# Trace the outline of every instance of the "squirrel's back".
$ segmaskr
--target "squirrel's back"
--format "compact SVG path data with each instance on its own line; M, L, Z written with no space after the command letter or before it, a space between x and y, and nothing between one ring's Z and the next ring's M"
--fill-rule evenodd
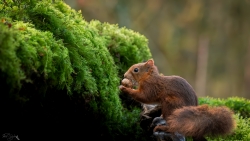
M179 101L184 101L183 106L194 106L198 105L198 100L195 92L192 86L183 78L179 76L173 75L171 76L162 76L166 81L165 86L166 84L166 88L165 92L168 94L166 95L175 96L181 100Z

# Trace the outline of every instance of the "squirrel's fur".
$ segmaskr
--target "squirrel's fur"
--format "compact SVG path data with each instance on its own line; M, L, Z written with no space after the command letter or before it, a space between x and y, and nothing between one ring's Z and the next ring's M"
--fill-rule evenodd
M161 105L162 109L162 117L166 120L167 124L166 126L160 125L155 127L153 131L162 131L174 133L177 132L186 136L192 136L196 140L206 140L203 136L208 135L224 135L232 133L232 132L235 127L233 116L233 112L229 108L225 107L210 107L206 105L202 105L198 106L198 102L196 94L192 87L184 78L177 76L164 76L160 75L152 59L151 59L144 63L139 63L132 66L127 71L124 75L124 79L129 79L133 85L138 85L138 89L133 89L123 84L119 87L121 91L130 95L134 99L142 103L149 104L157 104Z

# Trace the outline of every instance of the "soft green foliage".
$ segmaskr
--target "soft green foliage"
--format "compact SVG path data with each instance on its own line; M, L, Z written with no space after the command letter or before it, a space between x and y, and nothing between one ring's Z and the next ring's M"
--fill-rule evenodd
M11 89L11 87L16 88L20 88L21 86L20 82L23 78L24 80L24 75L20 70L20 59L17 57L16 52L17 48L19 45L19 39L17 38L17 34L11 29L7 29L5 25L1 24L0 25L0 42L1 46L0 51L0 71L2 72L6 72L6 74L4 75L0 74L2 79L3 77L6 81L6 85L8 85Z
M42 32L33 28L33 25L19 21L13 22L9 21L7 22L11 22L12 27L10 29L5 25L1 24L1 38L3 38L1 45L1 69L2 73L8 76L9 85L14 86L13 88L21 88L21 81L32 83L31 77L41 77L50 81L50 85L57 87L60 89L64 88L64 86L70 90L69 87L71 85L72 81L70 74L72 70L68 55L68 50L63 45L61 40L56 41L53 36L50 32Z
M105 38L106 42L105 43L114 59L115 62L118 67L121 76L123 73L127 71L128 67L136 63L146 61L148 61L144 59L149 59L153 56L147 52L151 52L150 51L147 44L147 40L144 36L137 33L131 30L127 30L126 28L119 28L118 25L111 25L107 23L102 23L98 21L92 21L91 20L90 25L98 29L98 31L99 35Z
M117 71L112 59L107 49L104 45L102 40L94 29L88 27L86 22L82 20L81 13L77 13L72 10L66 5L62 2L54 3L52 6L48 1L47 3L43 1L44 2L38 2L36 6L32 9L31 16L34 21L35 25L39 28L43 30L50 30L58 38L63 38L65 47L67 47L69 51L69 56L74 70L75 78L74 90L80 92L89 93L93 94L98 93L100 101L92 103L93 105L97 105L99 111L103 113L107 116L107 119L119 119L121 115L121 107L119 99L117 94L118 92L117 86L119 85L119 80L117 77ZM112 107L114 108L107 108Z
M123 121L120 125L119 131L126 136L125 137L125 138L123 137L117 140L127 140L142 141L153 140L149 138L149 135L144 134L143 130L142 129L139 124L140 124L139 119L140 118L139 115L141 111L141 109L135 107L131 110L124 109L124 116L122 117L122 121Z
M18 1L6 0L0 2L0 30L0 69L1 73L0 78L3 83L2 87L10 92L0 96L6 98L12 95L14 99L23 104L40 102L40 106L48 104L42 100L53 98L52 93L67 93L69 101L78 96L82 97L83 103L89 104L93 113L95 113L98 121L104 129L108 129L109 134L115 137L119 135L118 132L122 135L132 134L132 137L138 135L131 126L135 126L138 130L138 119L139 111L129 112L123 112L123 108L119 96L119 91L118 87L120 78L118 73L122 73L131 65L149 59L151 55L147 45L147 39L141 35L125 28L119 28L117 25L103 24L97 21L89 23L84 20L80 12L77 12L60 0L53 1L49 0L37 1L39 0L28 0ZM82 108L83 112L91 111L85 106L86 111ZM127 134L125 129L129 129ZM56 99L64 99L59 97ZM78 103L77 99L74 103Z
M240 113L240 115L244 117L248 117L249 119L250 115L250 100L244 98L238 97L230 97L226 99L215 98L209 97L202 97L204 98L199 98L199 104L208 104L214 106L221 106L223 105L228 107L234 111L236 113Z
M53 36L50 32L42 32L38 30L33 28L32 25L21 22L13 22L13 29L19 29L18 36L20 40L20 45L17 51L17 57L21 59L22 69L25 74L27 79L30 79L34 72L37 77L42 77L46 80L49 79L50 85L57 87L61 89L65 87L70 91L69 87L72 82L72 78L70 75L72 72L72 70L68 54L68 49L64 47L61 40L55 40Z
M241 139L242 141L246 141L250 140L250 118L244 118L237 114L236 116L237 118L236 120L237 126L234 134L230 137L233 137L228 139L234 140L238 140Z

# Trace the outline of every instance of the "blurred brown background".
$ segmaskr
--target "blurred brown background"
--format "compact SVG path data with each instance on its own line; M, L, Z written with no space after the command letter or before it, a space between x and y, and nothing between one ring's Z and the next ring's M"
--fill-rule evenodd
M250 0L168 0L65 0L71 7L77 10L81 10L86 21L97 20L103 22L107 22L111 24L117 24L121 27L126 27L142 34L148 38L149 42L149 46L156 64L160 72L166 75L177 75L181 76L189 81L196 91L199 96L211 96L221 98L236 96L250 98Z

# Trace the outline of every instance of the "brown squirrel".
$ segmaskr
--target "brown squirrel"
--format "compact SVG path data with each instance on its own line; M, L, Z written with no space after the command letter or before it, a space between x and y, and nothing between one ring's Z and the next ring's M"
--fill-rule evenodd
M204 137L206 135L226 135L232 133L235 127L235 122L233 118L233 112L228 108L224 106L220 107L210 107L206 105L202 105L198 106L198 100L195 92L191 85L183 78L179 76L166 76L160 75L157 68L154 64L154 61L151 59L144 63L139 63L131 66L128 70L124 75L124 79L119 87L121 91L130 95L134 99L139 102L147 104L157 104L161 105L162 109L162 116L166 121L166 125L158 125L154 128L154 132L161 131L173 133L177 132L185 136L189 136L193 137L193 140L200 141L207 141ZM138 89L132 89L131 86L134 85L138 85Z

